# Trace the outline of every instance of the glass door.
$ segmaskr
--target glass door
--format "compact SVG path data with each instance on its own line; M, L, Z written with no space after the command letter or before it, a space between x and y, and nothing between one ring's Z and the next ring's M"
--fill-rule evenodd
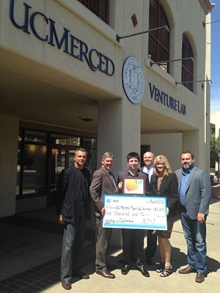
M50 162L49 166L50 170L49 175L50 176L49 181L49 185L50 185L49 189L49 193L53 193L56 189L58 179L60 174L63 169L67 167L66 162L66 154L65 145L64 147L60 147L56 146L56 147L51 149L50 156Z
M63 169L73 165L74 163L74 158L75 150L78 147L74 147L65 145L59 146L57 145L52 147L50 152L49 167L49 192L50 194L54 192L55 192L60 174Z

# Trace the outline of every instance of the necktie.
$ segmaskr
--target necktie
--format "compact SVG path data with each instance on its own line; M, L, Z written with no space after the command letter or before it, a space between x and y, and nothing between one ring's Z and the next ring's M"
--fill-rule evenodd
M116 181L114 175L110 170L109 173L109 174L112 180L115 187L116 188L117 188L116 185Z
M148 179L149 183L151 179L150 168L147 168Z

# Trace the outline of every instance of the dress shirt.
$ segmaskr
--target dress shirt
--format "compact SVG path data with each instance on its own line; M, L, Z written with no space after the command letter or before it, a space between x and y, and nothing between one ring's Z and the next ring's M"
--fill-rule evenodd
M192 170L192 169L194 166L195 165L191 165L189 169L186 169L182 168L182 174L180 188L180 202L182 206L185 206L186 205L185 198L186 190L188 179Z
M150 167L147 167L146 164L143 168L143 172L147 174L148 174L148 180L150 183L151 180L151 176L153 175L153 171L154 167L152 164Z

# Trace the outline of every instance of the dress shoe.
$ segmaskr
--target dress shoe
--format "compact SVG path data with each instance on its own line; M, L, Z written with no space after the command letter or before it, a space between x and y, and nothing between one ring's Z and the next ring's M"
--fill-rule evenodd
M77 277L81 279L89 279L90 278L89 275L85 274L79 270L80 271L76 271L73 273L73 277Z
M189 274L197 271L189 266L186 267L186 268L179 270L179 273L182 274Z
M127 264L126 264L122 267L121 272L123 275L127 275L130 270L130 266Z
M62 287L66 290L71 290L72 287L70 282L66 281L61 281L62 285Z
M111 279L114 279L115 277L116 276L107 270L103 270L103 271L98 270L95 272L103 277Z
M199 272L198 271L195 279L196 282L201 283L204 281L204 274Z
M137 269L141 272L142 275L146 277L150 277L150 275L146 268L145 268L143 264L136 264Z
M147 257L146 259L146 263L149 265L153 265L154 262L152 257Z

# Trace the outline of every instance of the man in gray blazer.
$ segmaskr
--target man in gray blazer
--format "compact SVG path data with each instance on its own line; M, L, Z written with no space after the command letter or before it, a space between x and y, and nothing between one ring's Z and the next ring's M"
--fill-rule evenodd
M91 196L95 204L95 213L97 233L96 240L96 273L106 278L114 279L115 275L110 272L107 267L107 251L112 229L108 228L102 228L103 221L103 217L105 212L104 203L104 194L116 194L118 190L116 184L115 178L112 172L110 171L113 165L114 157L112 153L106 152L103 156L101 160L102 164L101 168L95 171L93 175L93 179L91 183L90 190Z
M195 281L199 283L204 282L204 275L207 269L206 264L206 220L208 213L210 197L211 197L211 186L208 173L194 165L194 156L191 152L187 151L180 154L182 168L175 172L177 176L180 205L181 221L185 238L187 242L187 256L188 266L178 271L181 274L187 274L197 272Z

